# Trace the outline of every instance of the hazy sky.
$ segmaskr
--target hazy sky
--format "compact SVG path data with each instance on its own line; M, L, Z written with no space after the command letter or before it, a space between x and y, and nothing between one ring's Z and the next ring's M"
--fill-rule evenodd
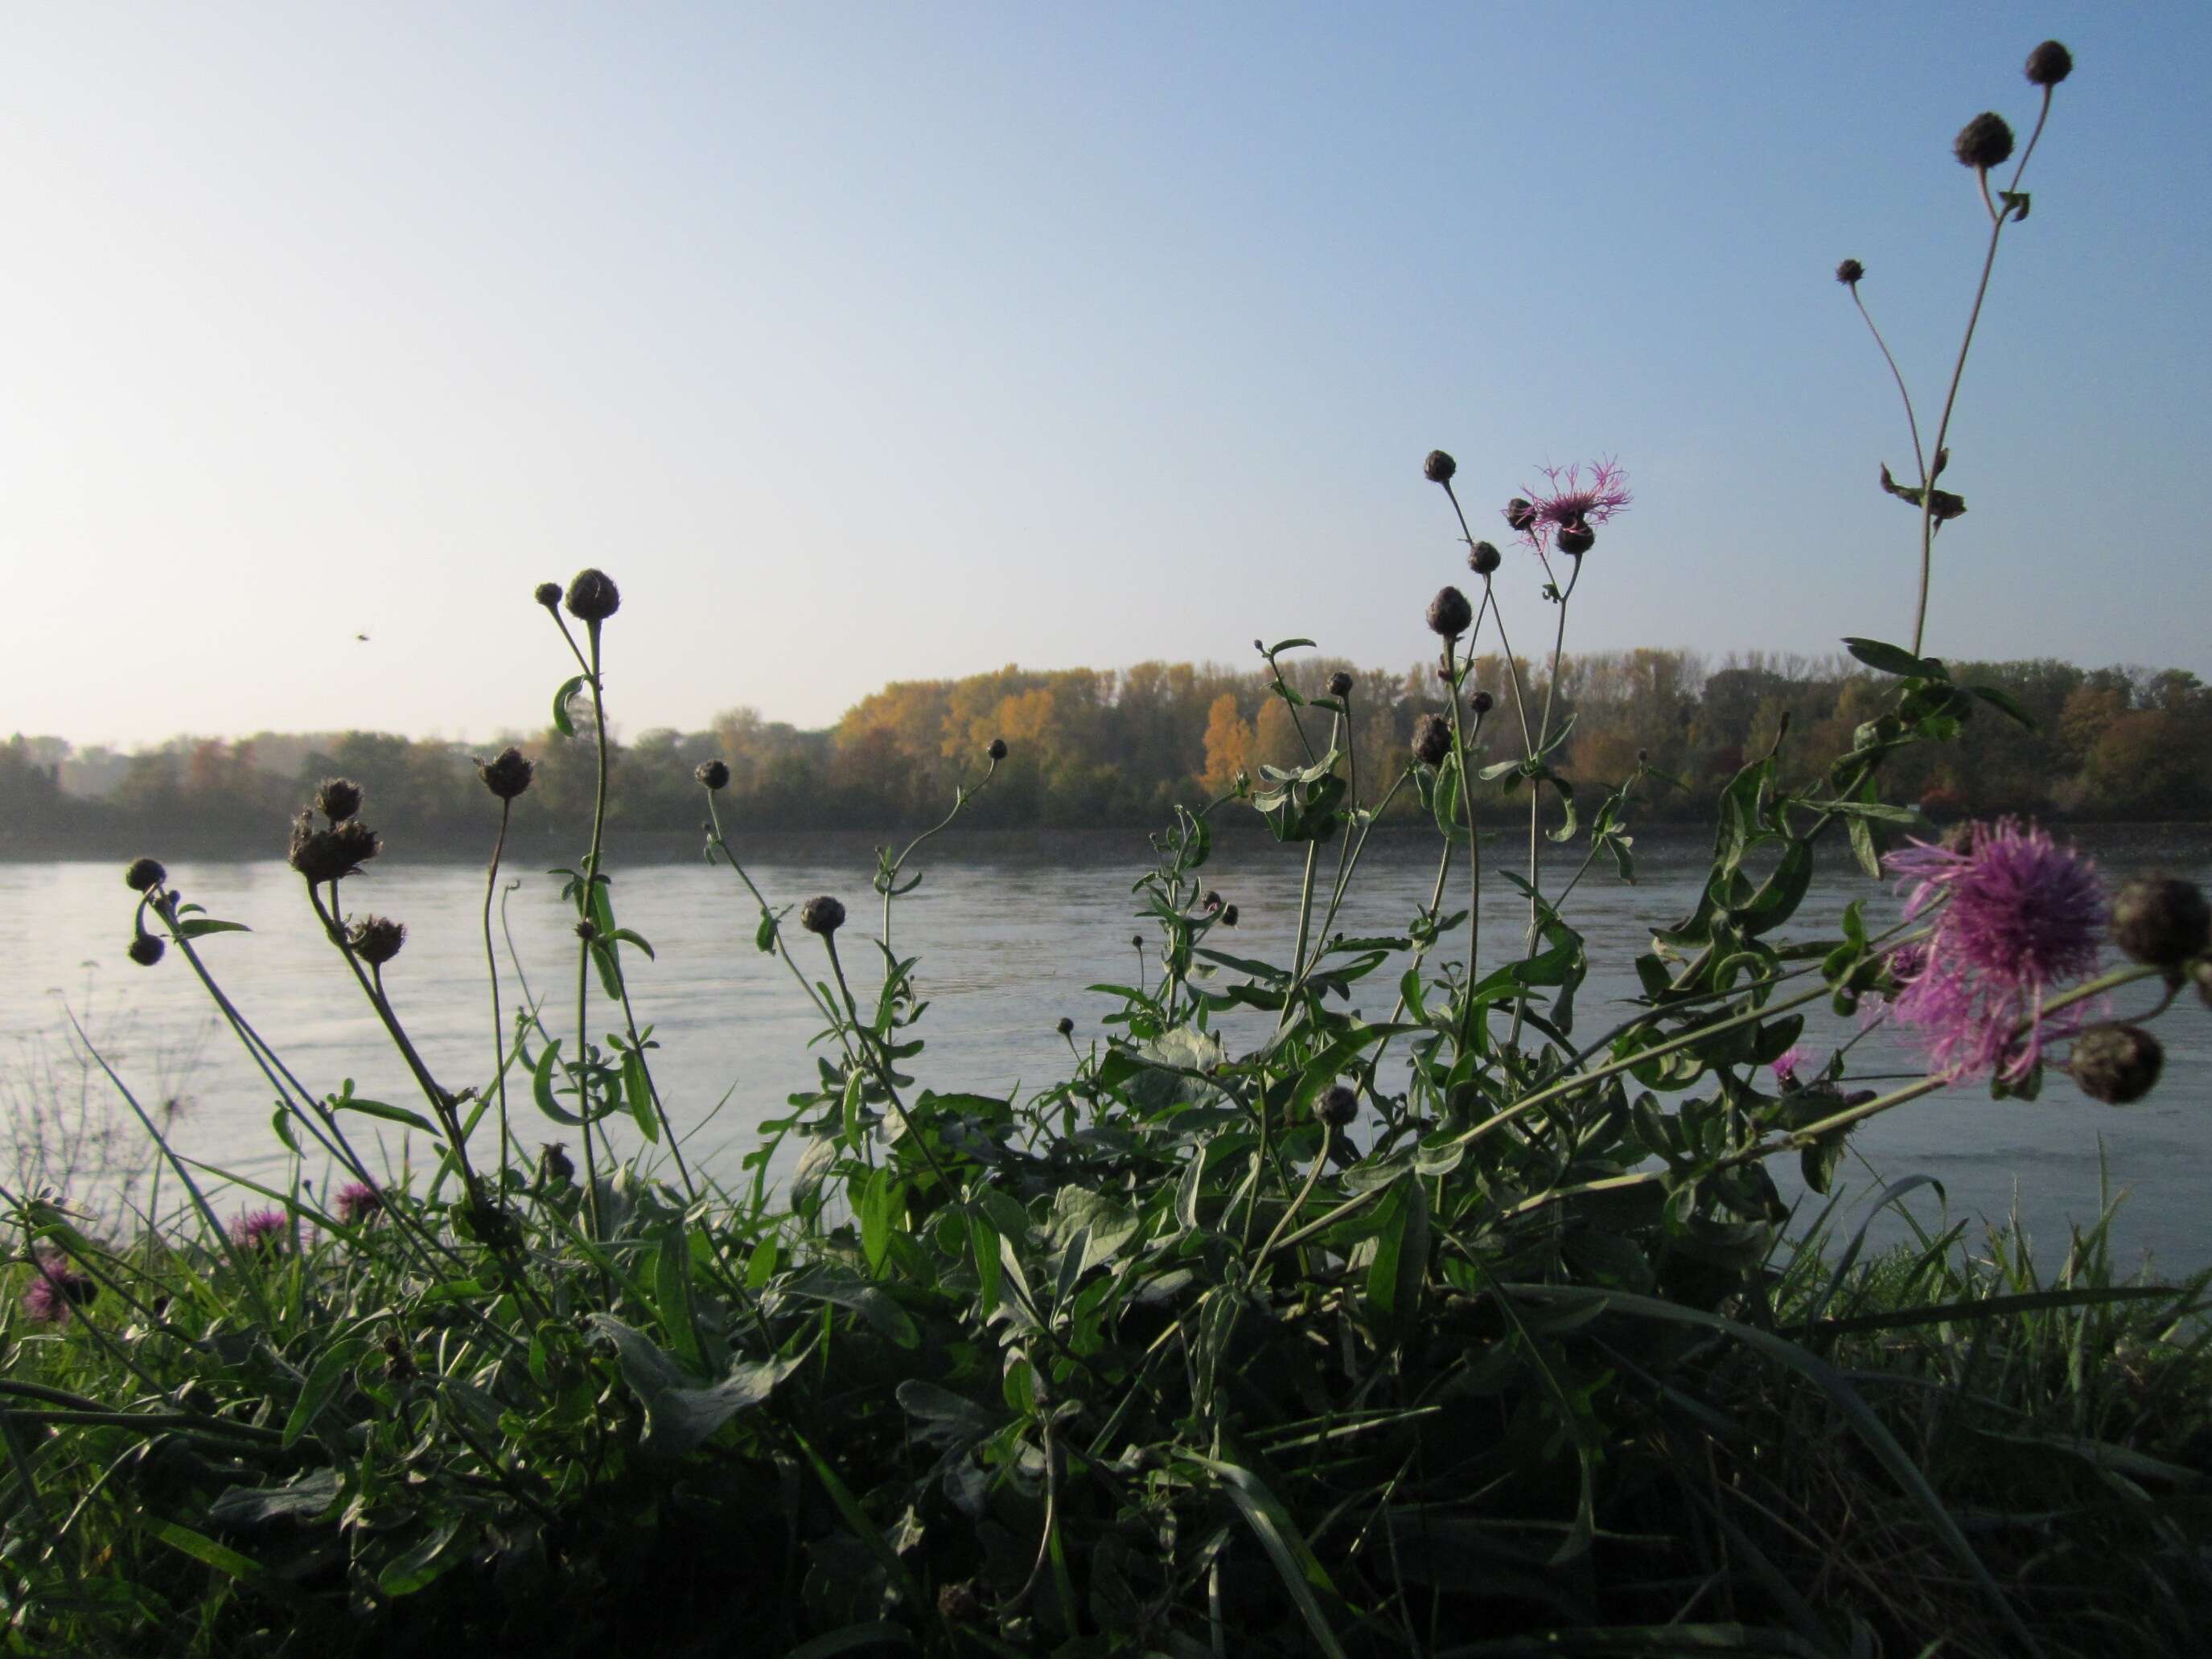
M1987 227L1951 137L1984 107L2032 121L2024 53L2056 34L2078 60L2028 175L2033 216L2008 231L1945 477L1972 508L1941 540L1931 649L2212 668L2205 539L2212 6L2059 5L1091 6L13 6L0 22L0 727L130 744L174 733L363 726L468 737L540 724L566 659L530 590L597 562L623 586L608 677L617 724L697 726L735 703L815 726L887 679L1163 658L1247 661L1252 636L1305 634L1364 664L1400 666L1426 654L1425 599L1462 572L1447 506L1419 467L1442 444L1483 524L1540 463L1617 454L1638 502L1602 534L1577 601L1574 643L1827 650L1840 633L1907 634L1917 517L1875 489L1877 464L1911 465L1900 406L1832 267L1850 254L1932 425ZM1547 627L1532 559L1512 556L1502 580L1519 640Z

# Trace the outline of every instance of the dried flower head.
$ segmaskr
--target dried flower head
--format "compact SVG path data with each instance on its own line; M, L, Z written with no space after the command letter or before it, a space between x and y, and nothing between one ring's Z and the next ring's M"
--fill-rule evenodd
M1477 717L1486 716L1495 707L1495 700L1492 694L1485 690L1476 690L1469 699L1469 708Z
M1220 925L1231 927L1237 927L1239 917L1239 912L1237 905L1232 902L1225 905L1219 917Z
M1058 1034L1064 1037L1071 1036L1074 1030L1074 1023L1071 1018L1063 1015L1056 1022L1055 1029Z
M1327 683L1328 696L1340 700L1348 696L1353 689L1353 677L1350 672L1340 670L1331 674Z
M1966 124L1954 140L1954 152L1960 163L1985 172L2002 164L2011 155L2015 143L2011 128L1999 114L1986 111Z
M1314 1115L1318 1121L1333 1128L1341 1128L1348 1126L1356 1119L1358 1113L1358 1096L1354 1090L1341 1083L1330 1087L1315 1103Z
M845 923L847 913L844 905L836 897L824 895L808 899L802 907L800 917L801 926L807 931L826 938L833 935Z
M1915 917L1940 902L1942 907L1921 963L1907 976L1893 951L1889 966L1902 985L1893 1004L1898 1015L1921 1030L1935 1066L1954 1077L1994 1070L2006 1081L2022 1080L2038 1064L2045 1039L2078 1028L2075 1016L2045 1019L2041 1006L2049 988L2095 971L2106 918L2105 892L2093 861L2054 842L2046 831L2007 818L1973 824L1960 851L1917 842L1883 861L1907 890L1906 917Z
M1465 632L1474 619L1473 607L1463 593L1455 586L1447 586L1438 592L1427 608L1426 621L1432 631L1447 639L1455 639Z
M229 1231L232 1240L241 1252L271 1254L283 1249L290 1231L285 1211L273 1207L243 1212L230 1223Z
M158 937L143 933L135 935L126 950L131 961L140 966L151 968L161 960L166 948L163 941Z
M1452 750L1452 732L1449 722L1439 714L1425 714L1416 723L1412 746L1416 760L1432 768L1439 766Z
M1547 552L1563 532L1571 532L1584 552L1590 544L1579 538L1631 505L1633 499L1622 470L1610 459L1593 463L1586 482L1580 464L1564 468L1545 467L1546 489L1530 489L1528 501L1517 497L1508 511L1508 520L1520 533L1521 541L1538 553ZM1513 507L1525 509L1516 523ZM1561 539L1562 551L1577 551Z
M709 792L718 792L726 787L730 781L731 774L727 763L717 758L701 763L695 769L695 779Z
M2157 872L2130 880L2120 887L2112 902L2112 936L2123 951L2139 963L2173 969L2203 952L2212 942L2212 909L2197 884Z
M550 611L557 611L564 592L558 582L547 581L538 585L534 592L535 601Z
M380 967L395 958L404 944L407 931L404 923L379 915L368 915L352 921L348 931L348 940L356 954L370 965Z
M98 1283L76 1269L64 1253L52 1247L40 1247L33 1253L33 1273L21 1298L26 1316L35 1322L57 1325L68 1323L72 1309L89 1305L98 1297Z
M565 1143L542 1143L538 1168L539 1181L548 1186L558 1185L573 1180L574 1174L574 1164L565 1152Z
M334 1206L338 1220L349 1226L359 1226L372 1219L385 1209L385 1199L374 1186L361 1182L353 1182L343 1186L336 1195Z
M2025 70L2026 78L2033 84L2047 88L2061 83L2069 76L2073 67L2073 59L2068 48L2055 40L2046 40L2033 49L2026 62Z
M489 761L477 763L479 777L488 789L496 797L506 802L517 799L529 788L534 776L534 763L523 756L518 747L507 746Z
M1478 540L1470 546L1468 561L1470 570L1486 578L1495 573L1502 565L1502 556L1497 547L1487 540Z
M620 608L620 593L614 581L597 568L587 568L577 573L567 590L566 606L572 615L588 623L597 623L612 616Z
M1145 947L1145 939L1141 934L1133 934L1130 942L1133 948L1142 951Z
M356 873L362 864L382 851L380 837L356 819L349 818L328 828L318 828L312 811L304 811L295 818L287 861L312 884L319 885Z
M1457 463L1451 455L1439 449L1430 451L1424 461L1424 476L1429 481L1441 485L1448 484L1455 474Z
M2130 1104L2144 1097L2156 1084L2162 1066L2162 1047L2153 1035L2134 1025L2114 1024L2092 1026L2075 1038L2067 1066L2077 1085L2090 1097L2108 1104Z
M1836 266L1835 276L1837 282L1848 287L1855 287L1864 276L1865 268L1861 261L1855 258L1845 258Z
M988 747L987 753L989 760L994 763L1003 761L1007 756L1008 747L1003 738L994 738Z
M363 799L363 791L358 783L346 778L326 778L319 783L313 806L334 823L354 817L360 811Z
M150 856L135 859L127 867L125 875L125 883L131 890L143 893L167 879L166 867Z

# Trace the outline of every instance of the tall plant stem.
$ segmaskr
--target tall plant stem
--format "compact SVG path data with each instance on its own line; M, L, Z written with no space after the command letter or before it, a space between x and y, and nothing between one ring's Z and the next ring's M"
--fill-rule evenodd
M507 1051L501 1000L499 972L492 935L492 910L511 813L512 799L502 798L500 826L489 867L482 921L492 1009L495 1044L495 1085L496 1089L500 1139L500 1166L503 1173L511 1165L512 1139L506 1080Z
M592 693L595 726L596 785L591 839L582 872L585 883L580 908L584 921L592 921L600 874L609 774L607 741L600 690L601 623L596 617L586 623L590 653L586 666L586 681ZM586 1194L591 1237L595 1240L604 1237L592 1131L592 1103L584 1085L585 1064L588 1052L588 989L592 941L580 940L575 1049L570 1069L577 1087L576 1099L586 1165Z

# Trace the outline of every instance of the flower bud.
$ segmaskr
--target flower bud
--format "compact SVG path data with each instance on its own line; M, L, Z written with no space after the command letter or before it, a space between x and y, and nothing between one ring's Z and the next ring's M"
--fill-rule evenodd
M1202 908L1208 912L1216 912L1222 907L1224 901L1218 892L1209 889L1204 892L1200 901Z
M1223 926L1233 927L1237 925L1239 915L1238 907L1233 902L1225 906L1220 915L1219 921Z
M2055 86L2067 79L2073 67L2073 60L2069 48L2054 40L2047 40L2034 48L2028 56L2025 67L2026 77L2031 83L2047 88Z
M1578 557L1589 551L1595 543L1595 532L1587 523L1578 521L1559 526L1556 533L1556 543L1562 553Z
M1331 674L1327 684L1328 695L1340 700L1347 696L1353 689L1353 677L1347 672L1340 670Z
M700 784L711 792L718 792L728 785L731 775L726 762L717 758L701 763L695 769L695 778Z
M161 960L165 951L164 942L158 937L142 933L134 937L126 951L131 961L143 967L152 967Z
M1132 936L1130 942L1133 948L1142 951L1145 947L1145 939L1141 934L1136 934Z
M1954 153L1960 163L1985 172L2002 164L2013 152L2014 139L2011 129L2001 116L1992 112L1985 112L1967 123L1954 140Z
M989 760L994 763L1003 761L1007 757L1008 746L1003 738L994 738L987 747L987 753Z
M1469 568L1477 574L1486 577L1495 573L1502 563L1502 555L1493 544L1485 539L1474 542L1470 549L1468 560Z
M566 603L569 613L587 623L601 622L615 614L620 605L619 591L612 580L597 568L586 568L573 579L567 592Z
M1333 1085L1314 1105L1314 1115L1317 1121L1334 1128L1348 1127L1356 1118L1358 1112L1358 1098L1355 1090L1340 1084Z
M1495 700L1492 694L1484 690L1476 690L1469 699L1469 707L1477 717L1486 715L1495 707Z
M2157 1082L2162 1065L2162 1047L2149 1033L2132 1025L2114 1024L2093 1026L2075 1039L2068 1063L2069 1071L2084 1093L2106 1104L2130 1104L2143 1097Z
M2212 910L2201 890L2192 883L2157 873L2131 879L2121 886L2112 904L2112 933L2117 945L2136 962L2174 970L2191 958L2203 953L2212 943Z
M363 793L360 786L349 779L329 778L320 783L315 800L315 807L333 823L352 818L357 814L362 803Z
M572 930L576 937L587 945L592 943L601 936L595 921L589 917L579 919L574 925Z
M403 923L373 915L353 922L349 930L349 940L356 954L373 966L380 966L396 957L405 941L406 929Z
M518 748L509 745L490 761L477 763L481 781L495 797L510 802L528 790L534 775L534 763L524 757Z
M132 890L143 893L166 880L167 870L159 861L149 857L141 857L135 860L127 866L125 877L125 884Z
M1416 725L1413 742L1413 751L1417 760L1432 769L1441 764L1452 748L1452 735L1449 723L1440 714L1428 714L1421 716Z
M843 904L835 897L824 895L810 899L802 907L800 919L802 927L807 931L826 938L832 935L845 923L847 912Z
M562 589L558 582L549 581L538 584L534 592L535 601L550 611L557 610L562 597Z
M1864 277L1865 269L1862 262L1855 258L1845 258L1836 266L1835 276L1837 282L1848 287L1853 287Z
M1456 461L1447 453L1438 449L1428 453L1424 463L1424 475L1431 482L1442 485L1449 483L1456 472Z
M1426 620L1431 630L1447 639L1455 638L1464 633L1472 622L1474 614L1472 606L1463 593L1455 587L1448 586L1439 591L1427 609Z
M1060 1036L1066 1037L1072 1036L1074 1030L1074 1023L1071 1018L1063 1015L1056 1022L1055 1030Z
M1510 499L1503 510L1504 520L1514 531L1526 532L1535 521L1535 511L1532 503L1525 498L1515 497Z

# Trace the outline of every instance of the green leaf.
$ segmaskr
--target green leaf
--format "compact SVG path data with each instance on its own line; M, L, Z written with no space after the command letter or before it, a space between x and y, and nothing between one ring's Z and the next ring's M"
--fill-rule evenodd
M646 1409L647 1426L639 1450L650 1457L681 1457L704 1443L738 1413L765 1402L777 1384L803 1363L805 1355L737 1364L721 1382L701 1387L666 1353L641 1334L611 1315L595 1313L587 1316L594 1332L613 1344L623 1376Z
M1903 677L1948 680L1948 674L1939 660L1917 657L1900 647L1881 641L1846 635L1842 641L1853 657L1880 672Z
M304 1435L369 1345L361 1337L347 1337L332 1343L317 1359L283 1427L282 1444L288 1450ZM325 1508L335 1497L336 1483L334 1471L331 1495L321 1507Z
M1313 647L1316 643L1313 640L1304 638L1293 638L1279 641L1267 649L1264 654L1272 658L1292 648L1305 647Z
M1244 1520L1257 1536L1310 1630L1320 1651L1330 1659L1348 1659L1316 1599L1316 1590L1334 1598L1337 1594L1332 1580L1297 1528L1290 1513L1254 1473L1242 1467L1191 1453L1187 1461L1217 1475Z
M569 702L586 683L586 676L580 674L568 678L556 692L552 705L552 723L562 735L573 738L577 733L568 710Z
M177 928L178 937L182 939L196 939L207 934L233 931L252 931L246 924L206 918L199 918L182 922Z
M208 1519L225 1528L249 1528L277 1520L310 1521L326 1514L341 1496L341 1477L335 1468L313 1470L283 1486L272 1487L230 1487L208 1504Z
M580 1126L586 1120L581 1116L572 1114L557 1103L553 1089L553 1079L561 1039L554 1038L542 1050L532 1069L532 1097L542 1113L555 1121L570 1126Z
M642 1055L634 1048L623 1048L622 1054L622 1074L627 1105L642 1135L650 1145L659 1143L659 1127L652 1097L652 1087Z
M349 1096L333 1097L331 1103L337 1109L359 1112L366 1115L404 1125L437 1137L442 1132L428 1120L415 1111L374 1100Z
M904 1309L889 1296L846 1269L827 1263L817 1263L792 1275L779 1287L784 1295L818 1300L850 1309L885 1337L904 1348L918 1346L921 1334Z
M1395 1334L1408 1330L1417 1312L1429 1260L1430 1228L1426 1190L1419 1176L1410 1171L1399 1179L1393 1192L1383 1200L1385 1211L1365 1283L1368 1304L1382 1328Z
M462 1519L453 1516L439 1524L413 1547L390 1561L378 1575L377 1586L386 1595L398 1598L423 1589L466 1559L468 1549L453 1547L461 1533Z
M658 960L653 948L648 941L631 929L625 927L618 927L611 931L605 937L610 940L635 945L647 954L649 959Z
M2036 721L2009 692L1997 687L1973 684L1965 688L1972 695L1989 703L2026 728L2032 731L2038 729Z

